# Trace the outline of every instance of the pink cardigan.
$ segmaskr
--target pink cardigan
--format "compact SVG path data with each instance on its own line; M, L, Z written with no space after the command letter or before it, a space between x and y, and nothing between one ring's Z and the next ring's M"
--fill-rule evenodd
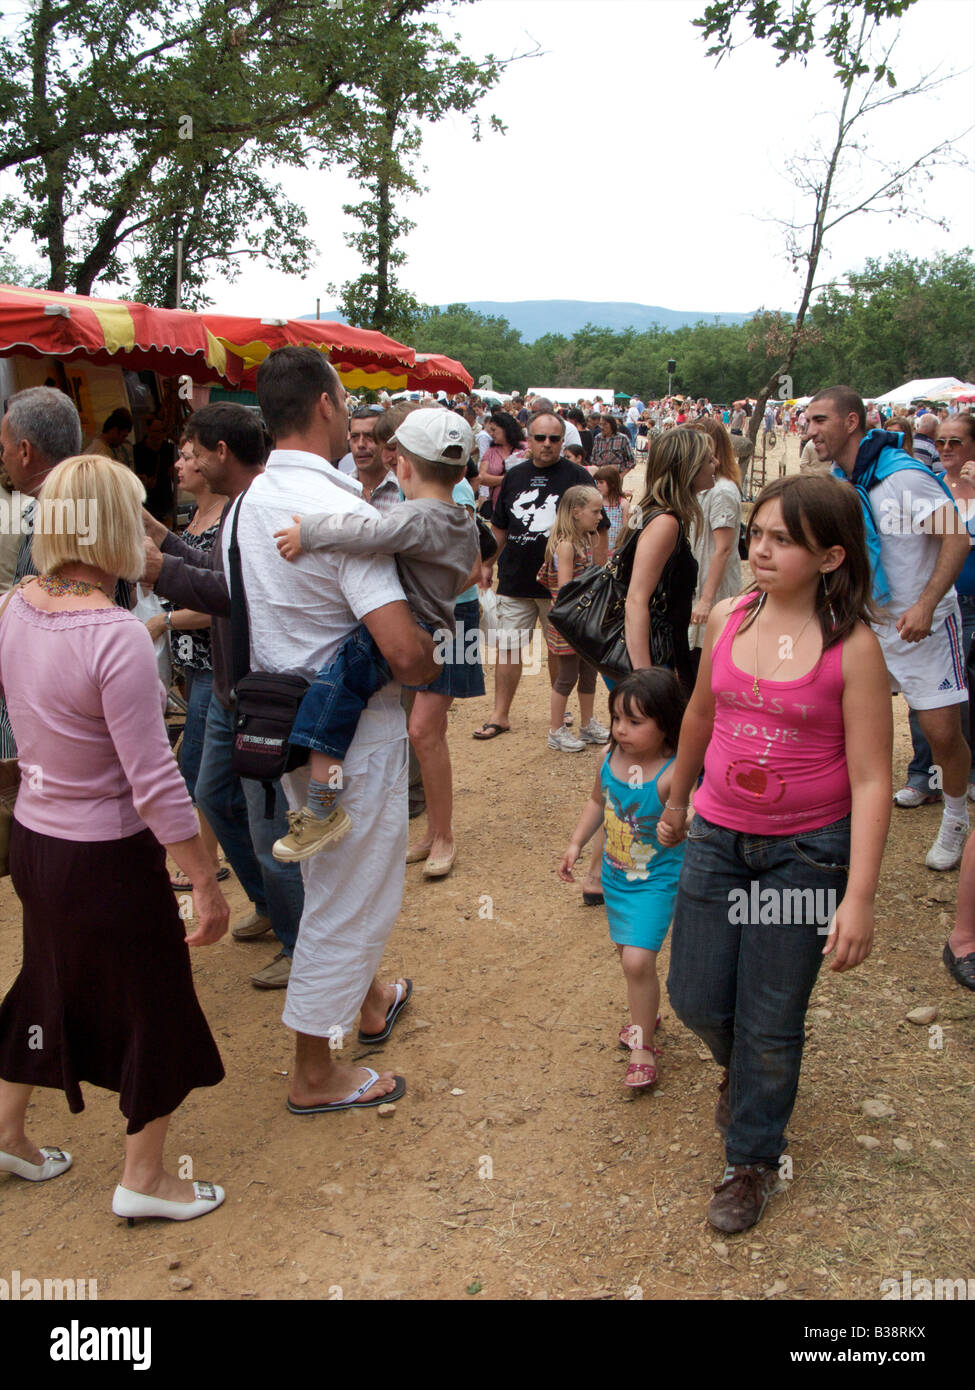
M122 839L149 828L163 844L190 839L198 833L197 819L169 744L163 718L165 698L150 637L142 622L121 608L52 613L35 609L18 591L0 620L0 679L18 749L22 776L14 816L26 828L55 838L86 842Z

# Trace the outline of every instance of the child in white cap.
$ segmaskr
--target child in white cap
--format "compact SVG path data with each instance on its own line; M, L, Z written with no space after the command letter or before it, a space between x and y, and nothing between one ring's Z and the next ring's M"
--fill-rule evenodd
M420 409L409 413L390 442L397 447L397 477L407 500L386 515L326 514L294 519L297 524L274 534L281 555L290 561L306 551L331 548L354 554L395 554L402 587L418 623L439 638L443 632L453 640L455 600L467 587L480 554L476 525L466 508L453 502L452 489L462 479L474 444L471 428L461 416L443 409ZM333 661L319 672L302 701L290 742L311 749L308 803L298 812L289 813L289 833L274 843L273 856L281 862L299 862L344 838L353 823L339 801L343 763L363 709L371 696L393 679L391 669L365 626L361 624L346 640Z

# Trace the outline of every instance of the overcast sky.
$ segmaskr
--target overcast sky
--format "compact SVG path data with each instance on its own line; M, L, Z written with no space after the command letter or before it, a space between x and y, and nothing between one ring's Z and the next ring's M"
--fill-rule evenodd
M543 55L514 64L479 109L506 122L507 135L486 134L476 144L464 119L452 118L428 130L423 152L425 196L405 205L416 225L401 280L424 302L566 298L633 301L679 309L734 311L795 306L800 286L785 257L783 232L766 219L795 217L802 207L781 166L788 157L809 148L815 132L830 133L827 116L838 94L825 60L776 68L770 49L753 41L716 67L691 20L704 11L702 0L480 0L442 22L459 33L466 52L507 56L541 44ZM320 255L317 275L303 283L254 267L236 288L213 284L218 308L230 312L308 313L333 306L325 286L359 274L361 268L342 240L341 205L357 195L343 177L335 175L287 179L288 191L307 208ZM962 142L970 170L938 173L922 196L926 208L951 222L949 231L864 214L836 231L825 279L899 247L919 257L975 245L975 139ZM919 0L905 16L893 62L902 87L938 63L959 68L975 53L975 6L968 0ZM919 154L974 123L971 69L934 96L907 101L877 116L872 129L875 152Z

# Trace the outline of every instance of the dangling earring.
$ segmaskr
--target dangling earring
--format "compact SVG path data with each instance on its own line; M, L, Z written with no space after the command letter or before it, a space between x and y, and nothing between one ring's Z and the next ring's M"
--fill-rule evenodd
M829 615L831 626L835 628L837 624L836 616L831 601L826 578L826 572L822 572L823 590L824 598Z

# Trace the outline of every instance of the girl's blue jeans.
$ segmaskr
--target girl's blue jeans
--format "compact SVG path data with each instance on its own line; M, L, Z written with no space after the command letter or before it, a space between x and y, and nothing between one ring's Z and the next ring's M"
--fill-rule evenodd
M719 1066L729 1071L731 1121L726 1141L727 1164L778 1164L797 1091L804 1041L804 1017L821 962L828 924L845 891L849 865L850 817L796 836L749 836L714 824L697 815L690 825L675 907L668 986L670 1001L679 1018L707 1045Z

